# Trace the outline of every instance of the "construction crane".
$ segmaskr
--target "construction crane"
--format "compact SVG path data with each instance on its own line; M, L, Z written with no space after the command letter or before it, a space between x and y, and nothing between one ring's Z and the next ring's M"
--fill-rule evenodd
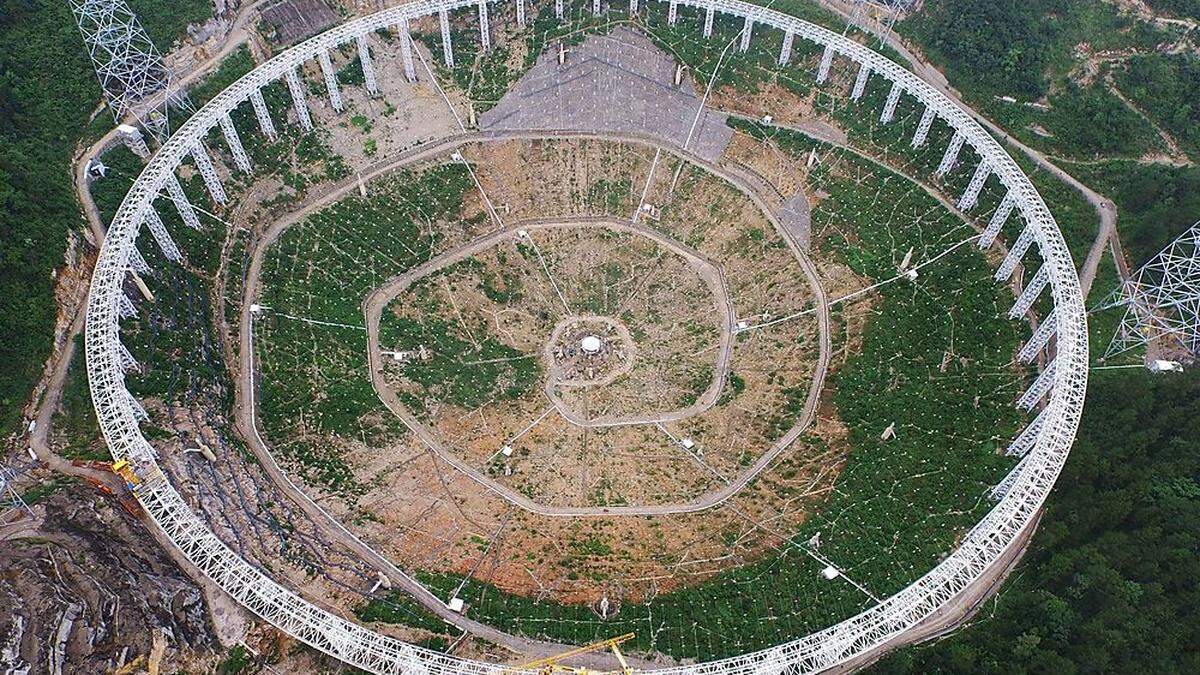
M602 673L619 673L623 675L633 675L634 671L629 666L618 645L634 638L635 634L631 632L573 649L559 654L520 665L506 672L506 675L522 671L534 670L545 675L551 675L555 673L568 673L574 675L602 675ZM618 661L621 667L619 671L599 671L589 670L585 668L568 666L560 662L580 655L604 650L610 649Z

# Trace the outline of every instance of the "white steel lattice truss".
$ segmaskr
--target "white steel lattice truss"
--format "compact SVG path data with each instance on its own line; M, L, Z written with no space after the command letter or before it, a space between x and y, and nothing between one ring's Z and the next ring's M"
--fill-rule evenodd
M995 140L966 113L917 76L868 48L837 33L780 12L736 0L673 0L671 4L718 12L807 41L825 50L819 80L824 80L833 57L847 59L923 105L929 124L935 116L953 130L956 145L967 143L1006 192L1026 243L997 277L1002 280L1032 246L1042 259L1054 311L1044 322L1053 324L1030 341L1044 343L1054 334L1056 359L1021 402L1046 400L1035 426L1022 436L1017 450L1025 457L995 496L1000 500L962 539L959 546L915 583L857 615L818 632L761 651L702 664L670 667L658 673L814 673L879 647L927 617L990 569L1034 518L1062 468L1079 422L1087 382L1088 352L1085 313L1074 265L1057 225L1034 186ZM150 516L189 560L249 610L307 644L359 668L378 673L477 674L500 672L503 667L445 655L376 633L315 606L244 561L208 529L159 470L154 449L139 430L137 403L126 390L119 348L118 298L141 223L157 224L151 200L174 179L175 168L231 110L248 102L262 87L283 77L291 81L298 66L373 31L479 4L477 0L419 0L350 21L299 44L259 66L212 99L164 144L131 188L109 228L90 288L86 330L87 371L99 422L114 457L129 460L145 481L135 493ZM922 143L929 126L923 123L914 144ZM446 40L444 57L453 58ZM299 112L303 92L294 102Z
M170 105L190 108L185 95L173 95L170 90L170 74L160 54L135 15L124 0L69 0L103 91L107 97L116 122L120 123L128 113L137 111L137 105L154 98L155 102L149 107L149 116L139 116L148 128L162 141L169 127L167 117Z
M1122 322L1103 356L1107 359L1150 342L1169 340L1176 342L1193 357L1200 356L1200 221L1186 231L1151 260L1141 267L1100 309L1124 306L1126 310Z

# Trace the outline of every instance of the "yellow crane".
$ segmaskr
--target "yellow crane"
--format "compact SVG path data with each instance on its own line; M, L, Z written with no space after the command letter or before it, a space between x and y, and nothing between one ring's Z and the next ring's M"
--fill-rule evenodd
M512 673L523 670L534 670L545 675L551 675L555 673L564 673L576 675L600 675L602 671L591 671L585 668L568 666L564 665L560 662L579 655L607 649L611 650L621 666L620 671L611 671L623 675L633 675L634 671L629 666L619 647L623 643L634 638L635 634L631 632L576 648L559 654L520 665L507 672Z

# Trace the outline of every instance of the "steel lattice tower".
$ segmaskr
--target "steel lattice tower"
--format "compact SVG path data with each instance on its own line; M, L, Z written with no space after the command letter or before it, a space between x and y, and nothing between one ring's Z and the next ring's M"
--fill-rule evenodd
M1141 268L1097 309L1101 310L1121 306L1126 308L1124 317L1105 353L1105 359L1152 342L1176 341L1193 359L1200 355L1200 221L1181 235Z
M168 104L190 108L185 95L173 97L170 92L170 74L161 55L136 17L124 0L69 0L104 94L118 124L131 112L159 139L163 140L169 127L167 122Z
M24 500L14 487L14 483L16 476L15 472L7 466L0 465L0 522L4 522L12 512L19 512L23 515L31 515L32 513Z

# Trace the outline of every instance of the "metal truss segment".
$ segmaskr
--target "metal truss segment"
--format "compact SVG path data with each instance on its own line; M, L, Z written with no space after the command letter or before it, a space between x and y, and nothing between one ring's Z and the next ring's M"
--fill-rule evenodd
M893 83L880 118L881 123L886 124L893 120L897 106L903 90L899 83Z
M1018 353L1018 360L1025 363L1032 362L1046 346L1054 334L1056 323L1056 310L1052 310L1038 325L1030 339L1022 347Z
M742 31L740 37L740 43L739 47L741 52L745 52L749 50L754 23L753 18L749 17L745 18Z
M911 147L918 148L922 146L926 141L934 120L937 115L936 111L932 106L927 106L924 111L921 118L916 131L911 142Z
M712 34L715 10L712 4L710 4L705 7L705 19L703 31L703 38L710 38Z
M182 256L178 248L168 233L164 224L152 205L146 208L144 219L145 224L150 231L165 258L176 263L182 262Z
M794 34L790 32L785 32L779 56L778 63L780 66L787 65L790 61L793 48Z
M943 176L954 168L957 162L958 155L965 141L965 137L960 133L956 132L952 138L936 170L936 175Z
M337 112L343 111L343 102L340 93L339 87L328 51L322 50L318 55L318 61L323 77L331 107Z
M479 26L481 46L483 52L489 52L491 47L489 19L487 5L488 0L478 0L477 4L478 8Z
M822 54L822 57L820 62L816 79L817 83L824 83L828 78L834 53L832 46L826 45Z
M991 247L1005 223L1011 214L1016 204L1016 201L1011 192L1004 197L989 221L989 223L980 237L979 244L979 249L987 249Z
M172 173L166 177L164 184L169 197L185 225L192 229L197 230L201 229L200 221L193 207L187 197L176 175Z
M1054 387L1057 365L1057 360L1051 360L1033 383L1017 402L1018 407L1026 410L1030 410L1039 403L1042 399Z
M1044 408L1017 436L1009 446L1006 451L1006 455L1023 457L1027 455L1036 442L1046 421L1048 409Z
M193 146L191 154L204 183L214 201L222 205L227 202L227 196L213 164L201 140L197 140Z
M412 38L409 29L409 22L407 18L402 18L399 23L400 44L401 48L403 65L406 77L409 82L416 82L417 79L412 50L413 50Z
M293 107L300 127L305 131L311 131L313 127L304 91L297 68L294 66L286 71L285 76L286 80L293 103Z
M444 9L439 12L439 21L442 41L444 65L449 68L454 66L454 60L449 20L448 11Z
M526 23L526 15L525 0L516 0L516 18L518 25L524 27Z
M670 0L668 8L668 25L675 26L677 21L678 2L675 0ZM561 9L558 14L559 18L561 18ZM555 1L561 3L562 0L557 0Z
M378 83L373 61L371 54L367 35L364 34L356 36L355 40L357 52L364 77L364 81L365 87L370 95L379 95L379 90Z
M239 170L248 174L252 173L251 165L248 157L235 126L230 115L227 114L220 118L219 125L227 145Z
M968 211L974 208L978 201L978 197L990 174L991 170L986 161L981 161L977 166L972 178L957 205L960 210L964 211Z
M1036 232L1034 228L1027 225L1022 231L994 274L994 279L998 282L1006 281L1012 274L1016 267L1034 242Z
M851 99L856 101L860 99L864 93L867 82L871 73L869 64L864 63L860 65L851 94Z
M277 136L277 132L271 117L263 95L261 89L255 89L249 96L260 130L268 139L274 140Z
M1009 319L1017 319L1027 313L1049 282L1049 274L1048 269L1044 264L1025 285L1021 293L1008 313Z

